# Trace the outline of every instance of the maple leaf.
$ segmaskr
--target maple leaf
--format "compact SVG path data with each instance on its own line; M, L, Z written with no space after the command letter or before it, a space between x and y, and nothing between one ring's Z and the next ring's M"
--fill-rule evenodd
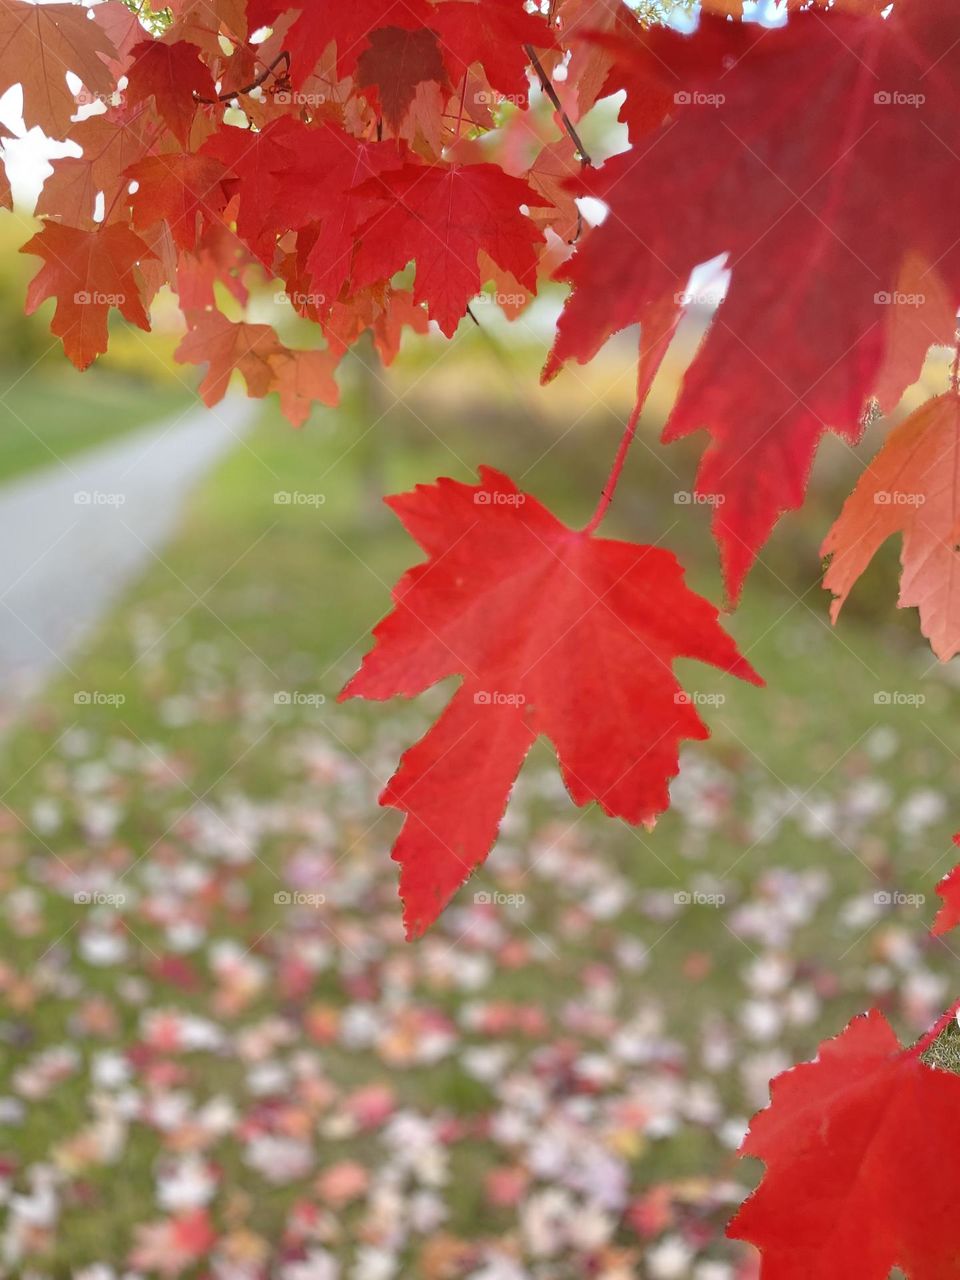
M106 60L116 57L117 51L96 19L96 11L68 3L36 5L19 0L0 0L0 95L11 85L20 84L23 96L23 119L28 127L38 126L50 137L62 137L69 128L78 105L66 79L67 71L74 72L90 93L108 97L116 85Z
M520 210L520 205L541 206L546 201L524 181L508 176L493 164L429 166L409 164L358 188L356 195L369 197L371 206L381 205L358 232L359 245L353 277L355 288L387 279L416 259L415 302L426 302L431 317L448 337L453 334L468 305L483 284L477 258L482 249L500 266L514 275L526 289L536 292L536 245L544 243L543 233Z
M582 229L582 218L576 202L570 190L572 180L580 173L581 168L573 141L565 137L543 147L525 174L525 179L548 203L544 210L532 209L530 216L537 225L548 226L565 242L574 243L580 236Z
M375 88L374 100L384 118L394 129L398 128L416 96L417 86L425 81L446 82L445 66L436 35L428 29L410 31L399 28L382 28L371 33L368 46L358 58L356 73L358 86L364 90Z
M884 541L895 533L902 533L900 607L918 607L922 632L930 641L935 654L944 662L960 651L960 498L957 480L960 467L960 398L953 391L928 401L893 430L877 456L867 467L824 542L820 554L832 557L823 585L836 597L830 610L834 623L852 588Z
M409 291L389 288L383 289L374 288L363 291L348 302L335 303L324 323L324 333L330 346L340 359L352 344L368 329L372 332L374 343L384 365L389 367L399 353L403 330L407 326L422 336L429 330L429 322L425 310L414 303L412 295Z
M762 1251L761 1280L886 1280L896 1265L913 1280L943 1280L957 1274L960 1258L956 1213L960 1182L954 1125L960 1104L960 1078L922 1063L917 1046L904 1052L885 1017L875 1011L854 1020L838 1037L821 1045L817 1059L777 1077L771 1088L771 1106L754 1118L740 1153L762 1159L768 1167L759 1189L748 1199L728 1229L731 1237L749 1241Z
M249 299L249 292L243 280L243 270L252 260L236 236L222 223L217 222L206 227L196 249L179 255L173 286L185 315L214 309L216 299L214 289L216 283L223 283L241 305L245 306Z
M273 266L277 237L285 228L305 231L297 244L297 252L283 270L291 294L308 294L316 301L315 312L319 315L332 305L351 272L358 226L367 216L370 201L356 195L354 189L381 173L404 166L396 142L369 142L352 137L328 122L310 128L285 116L256 133L226 126L205 142L201 154L214 156L229 168L231 175L225 190L239 198L237 232L267 266Z
M210 70L201 59L196 47L187 41L169 41L146 39L131 49L132 64L128 72L128 85L125 92L129 103L136 105L152 97L159 114L181 145L187 147L191 129L199 107L196 97L212 98L216 92Z
M526 72L530 59L525 46L553 48L556 40L542 16L525 12L517 0L447 0L436 9L432 22L439 36L452 82L459 82L471 64L480 63L491 86L520 105L527 105L529 87Z
M252 32L262 28L271 28L282 14L288 12L291 7L287 0L247 0L246 9L248 21Z
M115 112L93 116L71 127L70 141L82 147L83 155L58 158L51 174L44 183L35 210L37 216L55 217L72 226L95 228L98 197L103 196L103 218L108 221L124 218L127 214L126 204L120 197L127 186L122 170L144 155L150 140L150 128L142 112L131 114Z
M598 35L613 36L632 29L635 19L621 0L562 0L556 10L562 43L570 49L565 87L569 87L568 98L572 98L571 114L578 119L594 106L604 90L615 57L594 37Z
M201 155L216 157L231 173L224 186L228 196L240 196L237 223L237 234L268 267L272 265L277 235L286 226L291 226L290 213L296 202L299 182L295 176L305 156L312 156L316 147L322 143L319 133L288 117L281 117L257 132L224 125L206 140L200 150Z
M191 327L175 352L175 359L182 363L209 364L209 369L198 389L207 407L215 405L226 396L232 372L239 371L245 380L248 396L261 399L274 390L279 391L283 411L295 426L303 425L315 401L336 406L340 395L333 374L339 358L330 351L295 351L283 346L272 326L229 321L218 310L191 316Z
M149 157L130 167L125 176L138 184L138 190L130 196L134 228L141 232L162 220L166 220L176 245L183 249L196 249L202 223L217 223L228 202L223 185L227 170L215 157L188 153L176 153Z
M137 15L120 0L103 0L96 8L96 21L102 28L115 49L115 54L104 57L116 81L125 74L130 60L130 51L144 37L144 30Z
M712 437L698 476L698 493L715 501L713 528L721 547L729 593L736 598L749 567L782 512L800 506L815 450L827 426L852 443L861 436L864 405L881 384L888 398L919 376L918 350L953 338L953 325L929 331L929 316L904 314L903 325L919 335L911 362L902 359L911 344L895 337L886 317L911 254L935 264L954 313L960 300L960 256L950 210L960 199L960 166L944 139L954 136L954 68L960 56L960 8L944 0L894 6L891 16L854 16L833 10L798 12L784 28L774 30L703 15L696 35L638 28L621 39L616 71L606 87L626 87L629 100L642 100L648 84L661 103L664 82L674 87L666 121L587 179L584 187L608 203L609 217L589 234L561 276L574 285L545 376L552 376L567 359L588 360L611 334L637 321L653 300L683 296L693 268L725 254L732 274L729 292L691 365L663 436L668 442L706 428ZM887 367L895 340L899 351L897 381L892 385Z
M309 7L304 6L300 16L286 37L286 45L292 57L291 79L298 86L311 74L328 45L335 42L337 49L337 71L341 77L353 72L362 53L369 46L373 33L385 27L413 31L431 27L436 10L424 0L350 0L350 4L337 0L311 0Z
M134 268L141 260L154 256L143 240L124 225L109 224L91 231L48 222L20 251L44 258L44 263L28 288L26 311L31 315L47 297L57 298L51 331L61 338L66 355L81 371L108 348L107 316L112 307L118 309L124 317L148 332L150 327Z
M175 38L182 38L202 48L212 57L223 50L218 42L221 31L235 44L242 42L247 35L247 4L244 0L169 0L167 6L171 11L175 21L172 30ZM258 22L250 31L255 31L257 26L266 25Z
M402 168L404 163L394 144L369 143L354 139L345 140L330 129L328 138L320 136L305 156L307 167L302 172L302 181L293 185L307 196L300 216L302 221L317 219L316 237L304 240L305 268L310 281L309 292L326 300L321 310L336 299L352 272L359 228L366 219L370 201L362 195L365 184L381 174Z
M415 695L455 673L464 681L433 728L406 754L380 801L408 814L392 856L401 864L400 889L409 937L422 934L491 849L515 778L534 739L542 733L554 743L567 788L577 805L596 801L608 814L650 824L668 805L668 782L677 772L680 740L706 738L709 733L672 672L676 657L695 658L758 684L760 679L719 624L717 610L686 587L678 561L664 550L605 539L568 528L500 473L483 467L476 487L444 478L387 502L430 558L404 575L394 593L395 609L375 628L376 645L340 696L379 699Z
M957 866L941 880L936 889L937 894L943 899L943 904L939 910L931 930L934 936L941 936L960 925L960 866ZM953 836L953 843L960 847L960 833Z

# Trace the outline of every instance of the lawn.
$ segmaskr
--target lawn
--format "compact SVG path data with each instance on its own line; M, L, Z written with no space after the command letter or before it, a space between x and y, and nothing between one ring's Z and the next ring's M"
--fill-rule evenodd
M197 403L185 385L175 380L157 383L94 370L85 378L51 372L48 364L26 370L0 367L0 482L15 478L35 469L52 465L92 447L104 444L148 423L180 415Z
M937 879L948 870L960 737L957 689L904 621L890 622L894 558L883 560L865 585L865 599L833 633L816 580L816 520L794 521L778 537L728 626L771 687L763 692L684 663L689 686L723 700L706 711L715 737L688 750L671 811L650 833L572 807L545 745L532 752L491 860L422 943L403 943L389 849L398 821L375 800L395 761L451 693L445 687L412 704L372 706L334 701L389 603L389 586L418 553L375 501L377 495L494 460L571 521L587 519L618 423L600 411L559 442L552 424L466 410L439 421L408 379L407 396L367 435L369 403L360 395L298 434L270 414L195 494L180 533L74 666L82 681L58 681L6 745L2 826L0 1164L8 1191L2 1250L11 1274L101 1280L124 1273L292 1280L628 1280L739 1280L756 1274L753 1257L723 1240L722 1225L759 1173L732 1156L750 1113L766 1101L768 1081L869 1004L879 1004L909 1040L949 1001L956 954L927 936ZM642 448L607 531L681 547L697 587L720 596L703 513L681 506ZM682 490L689 456L670 456Z

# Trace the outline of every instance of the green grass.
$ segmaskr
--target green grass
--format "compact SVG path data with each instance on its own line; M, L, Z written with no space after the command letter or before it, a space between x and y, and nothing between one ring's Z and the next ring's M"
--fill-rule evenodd
M117 438L148 423L181 413L194 402L187 389L177 382L158 384L95 371L82 376L69 370L52 372L49 362L26 372L0 367L0 483L39 468L55 464L78 453Z
M193 499L179 535L106 623L77 667L83 688L124 696L123 708L75 706L76 681L61 679L3 749L9 811L28 823L38 802L53 794L65 799L67 820L40 845L28 830L12 828L3 836L9 889L29 859L55 856L73 864L91 855L68 804L76 767L59 755L60 735L81 728L93 760L142 743L185 779L162 786L132 779L115 842L138 855L164 839L173 809L208 790L267 800L289 792L285 746L318 724L309 711L271 706L274 691L294 689L324 694L323 726L363 757L388 716L398 742L413 741L444 692L399 710L334 702L337 690L367 647L369 629L389 607L389 586L419 554L378 505L378 496L446 472L464 479L479 461L493 461L518 477L552 443L546 427L503 422L424 423L402 408L391 412L374 436L363 438L364 407L349 396L345 408L296 434L269 412L249 441L222 463ZM796 812L874 772L901 802L919 787L950 789L960 750L959 697L900 624L881 629L853 613L837 632L827 627L825 600L760 568L729 628L771 687L763 692L686 663L682 673L694 688L726 697L718 711L706 710L715 738L693 752L738 781L735 812L709 839L700 862L690 853L689 819L670 812L651 834L587 815L581 837L595 856L634 885L671 891L706 869L715 871L745 897L768 867L829 866L833 902L885 886L932 896L931 866L949 845L950 816L918 840L885 818L852 848L830 846L798 824L787 824L774 842L750 836L752 810L764 793L791 785L802 798ZM687 912L656 948L656 968L644 979L666 1007L671 1033L693 1042L711 1013L733 1012L746 955L718 911ZM85 1171L94 1211L71 1210L51 1263L57 1276L87 1260L122 1257L134 1225L155 1215L150 1171L157 1143L138 1136L121 1177L111 1168ZM538 1003L553 1017L597 956L610 958L611 930L577 931L551 886L536 880L529 929L549 939L556 961L503 970L489 995ZM815 915L796 940L810 966L839 974L839 991L813 1025L788 1028L779 1043L800 1058L868 1001L863 984L872 942L838 932L833 910ZM607 532L652 540L680 521L665 541L689 548L694 584L718 598L719 584L701 513L675 507L662 482L645 484L639 459ZM587 519L615 426L601 415L534 465L524 484L573 522ZM404 1101L469 1116L489 1106L487 1089L448 1064L391 1075L381 1063L329 1049L325 1069L341 1084L390 1078ZM18 1135L24 1162L45 1158L56 1138L77 1129L87 1107L83 1078L68 1081ZM719 1160L709 1135L693 1130L638 1155L639 1182L698 1174ZM58 935L77 923L73 902L50 895L40 936L0 935L5 958L28 975ZM469 1233L486 1214L478 1188L490 1157L480 1141L456 1155L453 1228ZM249 873L250 917L239 924L221 918L218 936L235 936L244 946L279 923L270 869L255 863ZM32 1009L30 1054L70 1038L71 1001L49 997ZM234 1064L212 1057L191 1066L191 1087L198 1096L241 1088ZM815 574L817 532L796 524L776 539L768 563L781 564L799 545L801 561ZM269 1238L276 1236L290 1194L272 1191L261 1195L253 1222ZM538 821L574 822L569 803L540 796L528 801ZM361 846L382 860L384 879L395 874L386 852L394 820L388 817ZM204 685L199 714L179 728L169 715L170 704ZM207 1014L208 990L164 992L164 1002ZM879 728L897 735L894 754L878 763L863 746ZM649 918L628 912L616 923L617 934L651 939ZM375 785L364 777L357 826L376 821ZM117 972L84 970L84 982L114 999ZM883 691L924 694L924 708L876 703ZM899 914L896 926L922 934L932 906ZM238 1187L251 1179L233 1150L217 1154ZM277 505L281 491L323 494L323 505ZM537 746L526 775L538 779L553 768L546 746ZM343 1005L340 983L324 977L311 997ZM713 957L701 981L683 977L690 955ZM136 1010L124 1006L118 1044L136 1037ZM278 835L261 852L265 863L278 862L290 843ZM262 739L244 708L256 697L264 699ZM434 995L437 1005L456 1015L464 997L450 992ZM744 1106L732 1077L720 1086L730 1107ZM14 1053L0 1068L0 1093L18 1062ZM275 1005L268 989L253 1010L267 1017ZM878 568L875 590L889 590L890 565ZM486 886L498 874L496 856L478 882ZM60 441L59 422L42 433ZM146 926L143 943L162 945Z

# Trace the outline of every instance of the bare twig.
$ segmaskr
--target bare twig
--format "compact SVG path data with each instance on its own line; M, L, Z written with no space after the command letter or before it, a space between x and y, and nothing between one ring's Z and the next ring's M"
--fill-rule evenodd
M563 108L555 89L540 60L533 46L525 45L525 50L537 75L543 90L549 98L560 118L565 129L575 146L583 164L592 168L592 161L574 125Z
M289 73L291 62L290 53L284 49L274 60L254 81L247 85L219 95L215 98L203 97L194 92L194 100L200 103L211 104L230 101L233 99L250 93L259 87L274 73L281 62L286 62L285 74Z

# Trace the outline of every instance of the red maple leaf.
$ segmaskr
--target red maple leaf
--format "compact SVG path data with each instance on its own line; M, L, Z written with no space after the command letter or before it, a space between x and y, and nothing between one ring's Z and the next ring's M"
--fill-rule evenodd
M550 49L556 44L553 35L541 16L525 12L517 0L448 0L436 8L432 23L440 39L452 82L459 82L469 66L475 62L480 63L491 86L502 94L524 105L528 96L526 69L530 61L526 45Z
M0 94L11 85L21 84L23 96L23 118L28 127L37 125L50 137L63 137L69 129L71 117L77 111L77 102L66 80L67 71L75 73L90 93L106 98L115 89L115 79L107 64L118 53L94 11L69 3L34 5L18 0L0 0Z
M195 46L185 41L166 42L147 38L131 50L131 66L128 72L128 86L125 92L130 104L135 105L150 97L154 99L158 113L182 146L186 147L199 104L197 98L215 96L215 86L209 69L201 59Z
M107 316L112 307L145 331L150 328L135 270L138 263L154 256L142 239L121 224L102 225L96 230L85 230L48 222L20 251L42 257L45 263L31 282L27 295L26 312L31 315L47 297L58 299L51 330L62 339L65 354L80 370L88 367L97 356L107 350Z
M224 185L228 196L239 196L237 234L268 267L272 265L278 231L297 224L295 213L303 183L299 177L306 157L319 156L320 162L333 146L321 130L310 130L300 122L288 117L280 117L257 132L225 125L203 143L201 155L214 157L231 171ZM312 165L311 172L315 176L317 167Z
M682 568L668 551L605 539L571 529L497 471L483 468L476 487L445 479L387 501L430 559L403 576L394 593L395 609L374 631L377 643L340 696L379 699L415 695L455 673L464 681L436 724L405 756L380 801L408 814L392 856L401 864L400 889L409 936L422 934L489 852L514 781L533 740L542 733L554 743L567 788L577 805L596 801L609 815L649 824L668 806L668 782L677 772L680 740L707 738L708 731L672 671L675 658L694 657L757 684L761 680L720 626L716 609L684 585Z
M690 369L664 435L668 442L705 428L713 437L699 469L698 490L716 501L713 526L722 550L729 589L733 596L781 512L800 506L815 449L828 426L852 443L860 437L864 405L884 379L895 338L888 319L908 256L921 256L944 279L953 312L960 301L960 255L952 211L960 201L960 167L948 140L956 134L955 72L960 61L960 8L947 0L895 4L889 17L805 10L777 31L703 14L696 36L656 29L620 40L617 70L608 83L642 104L647 86L661 102L665 83L672 87L666 120L594 175L589 188L609 203L610 212L562 273L576 288L566 308L547 375L572 356L585 362L612 333L636 322L653 302L681 296L695 267L726 253L732 274L729 291ZM954 338L950 328L923 332L913 360L899 365L897 392L917 377L925 348ZM928 318L907 313L904 323L919 332Z
M369 142L346 135L332 126L322 125L310 131L309 144L300 148L283 178L282 194L275 199L275 208L284 215L286 225L305 229L298 243L297 268L303 272L304 280L295 282L316 299L317 311L323 314L333 305L345 283L350 279L355 253L358 227L366 220L370 207L369 198L357 193L368 181L385 172L402 168L405 161L395 142Z
M943 903L934 922L931 931L935 936L941 936L960 925L960 866L958 866L938 883L936 892L943 899ZM960 846L960 832L953 837L953 844Z
M424 0L348 0L312 0L309 5L302 6L302 12L285 39L286 46L291 53L293 82L299 86L312 72L330 42L337 44L337 73L343 77L353 72L362 53L369 45L372 33L385 28L398 28L410 32L430 27L436 9Z
M55 217L68 225L95 228L98 197L103 196L103 219L110 221L126 218L127 204L123 197L127 184L122 171L143 156L150 143L153 132L142 111L126 112L114 109L104 114L94 115L70 127L70 141L82 147L82 155L59 158L51 176L45 180L35 210L37 216Z
M884 541L894 533L902 533L900 607L919 607L922 631L938 657L945 662L960 651L960 559L956 550L960 531L960 494L956 491L960 462L960 397L950 392L930 400L896 427L862 475L824 542L820 554L832 557L823 585L836 596L831 612L835 622L852 588Z
M339 390L333 375L340 357L328 350L292 350L282 344L272 326L231 321L215 310L190 317L191 327L174 354L181 363L209 364L209 368L198 389L206 406L212 407L225 397L232 374L237 370L244 377L249 397L262 398L274 390L279 391L282 409L295 426L303 425L315 401L335 406L339 398Z
M728 1229L731 1237L750 1241L762 1251L761 1280L888 1280L892 1267L902 1268L912 1280L945 1280L960 1274L960 1243L957 1226L960 1168L956 1150L956 1119L960 1109L960 1077L924 1064L919 1057L931 1037L904 1051L883 1015L876 1011L854 1020L840 1036L821 1045L816 1061L795 1068L773 1081L770 1107L755 1117L740 1152L765 1161L767 1171L758 1190L748 1199Z
M372 31L367 47L358 59L356 73L358 86L364 91L389 125L395 129L399 128L416 95L418 86L427 81L446 83L445 63L435 33L425 28L409 31L395 26Z
M520 205L537 206L548 202L523 181L509 176L493 164L429 166L410 164L358 188L357 196L368 196L375 211L358 233L359 245L353 279L355 288L388 279L416 258L415 302L426 302L431 317L448 337L453 334L468 305L484 283L477 260L482 250L532 292L536 292L536 247L545 238L531 220L520 212Z
M217 223L228 202L224 188L225 168L215 157L189 153L152 155L127 169L126 177L139 185L130 198L134 226L137 231L148 229L159 221L166 221L177 247L188 249L196 248L201 224Z

